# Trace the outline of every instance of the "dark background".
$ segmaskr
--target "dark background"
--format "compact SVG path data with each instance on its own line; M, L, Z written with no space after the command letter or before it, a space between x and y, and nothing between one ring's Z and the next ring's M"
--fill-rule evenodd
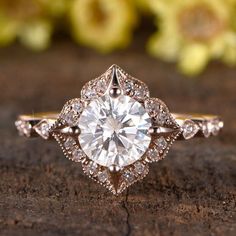
M236 130L236 70L227 68L220 63L212 63L200 77L193 79L184 77L177 73L174 65L161 62L146 55L143 46L145 40L139 39L127 50L114 53L110 55L100 55L89 49L81 48L61 38L47 52L35 54L17 45L0 51L0 210L0 235L140 235L144 236L159 235L236 235L236 138L235 134ZM186 142L176 142L165 160L152 165L149 175L142 181L132 186L124 193L117 197L86 177L82 172L80 165L64 158L61 150L55 142L49 142L39 139L26 139L18 136L13 123L18 114L42 111L59 110L68 99L80 96L80 89L84 83L104 72L114 62L129 73L147 83L153 96L164 100L171 110L177 112L203 112L221 115L226 125L220 136L208 139L196 139Z

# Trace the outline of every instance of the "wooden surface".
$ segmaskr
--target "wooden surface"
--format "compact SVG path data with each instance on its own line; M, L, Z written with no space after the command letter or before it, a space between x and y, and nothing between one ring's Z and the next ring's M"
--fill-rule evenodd
M0 51L0 154L0 235L97 235L136 235L140 236L163 235L236 235L236 117L236 70L227 68L220 64L211 64L205 73L197 80L186 79L178 74L173 65L160 62L146 55L138 46L106 56L99 55L90 50L79 48L67 42L57 42L47 53L33 54L17 46ZM143 181L132 186L123 195L116 197L102 187L84 176L79 165L64 158L61 150L55 142L47 142L40 139L26 139L18 136L14 126L14 121L18 113L30 113L48 110L59 110L67 99L78 97L82 85L87 81L102 73L113 63L118 64L133 75L143 80L150 86L152 95L163 99L172 111L203 112L221 114L225 122L225 129L221 136L209 139L201 139L175 143L166 159L151 166L150 173Z

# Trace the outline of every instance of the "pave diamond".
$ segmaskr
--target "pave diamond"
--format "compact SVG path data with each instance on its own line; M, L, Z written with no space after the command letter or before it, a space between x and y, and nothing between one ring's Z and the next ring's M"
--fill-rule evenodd
M97 174L98 170L98 165L96 163L92 162L88 163L90 164L84 166L83 168L85 173L89 175L93 174Z
M79 140L81 147L88 157L95 162L103 166L110 166L115 165L122 167L129 165L141 158L148 148L151 140L151 137L148 131L151 126L151 120L148 114L140 103L128 96L122 95L117 98L112 98L106 95L94 100L85 108L80 117L78 125L81 131L79 136Z
M135 179L134 173L131 172L127 170L123 173L123 177L128 183L132 183Z
M160 156L158 150L156 148L153 148L149 149L147 153L148 161L150 162L154 162L160 160Z
M161 136L161 137L156 140L155 142L157 146L158 150L164 150L167 146L167 142L164 137Z
M65 142L64 145L64 147L68 150L72 150L73 147L76 143L74 139L70 137L68 137Z
M82 105L80 99L74 98L76 99L69 100L65 105L60 115L63 120L70 126L75 126L78 120L80 114L82 110Z
M143 174L142 173L145 169L145 165L140 162L136 162L134 165L135 169L135 172L139 174Z
M167 119L167 114L164 112L160 112L155 119L158 125L162 126L163 125L164 125Z
M76 147L73 149L72 148L72 153L73 161L77 161L76 162L80 161L84 158L83 151L80 149Z
M99 173L98 176L98 180L102 182L103 183L109 178L108 174L106 170L104 170L104 171Z

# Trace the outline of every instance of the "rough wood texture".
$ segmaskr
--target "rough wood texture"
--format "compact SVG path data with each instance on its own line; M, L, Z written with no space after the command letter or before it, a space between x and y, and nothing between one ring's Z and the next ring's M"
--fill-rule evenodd
M176 72L173 65L166 64L149 57L137 45L126 51L106 56L102 56L88 50L79 48L69 43L63 41L56 44L47 52L40 54L33 54L15 46L10 49L1 50L0 59L0 130L0 235L136 235L140 236L163 235L236 235L236 217L235 213L236 189L236 124L235 120L236 114L236 71L219 64L212 64L198 80L185 79ZM18 137L13 123L17 114L40 111L61 109L64 102L71 98L78 97L81 86L87 81L104 71L113 63L118 64L133 75L143 80L150 86L152 95L163 99L172 111L204 112L221 114L225 122L225 129L221 136L207 140L203 139L175 143L167 158L160 162L152 165L149 175L141 182L134 185L123 195L116 197L106 190L83 175L79 164L74 163L64 158L61 150L55 142L46 142L40 139L27 139Z

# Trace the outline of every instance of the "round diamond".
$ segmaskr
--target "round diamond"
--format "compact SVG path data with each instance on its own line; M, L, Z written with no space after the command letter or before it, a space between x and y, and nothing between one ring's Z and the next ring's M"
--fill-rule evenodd
M76 143L74 139L70 137L68 137L64 143L64 147L69 150L73 148L73 147Z
M86 166L84 166L84 169L85 173L90 174L88 175L92 174L96 174L98 171L97 167L98 167L96 163L92 162L91 162Z
M122 95L117 98L113 98L107 95L106 95L92 101L83 111L80 117L78 125L80 129L79 141L82 149L90 159L99 164L108 167L114 165L121 167L129 165L141 158L148 148L151 140L151 137L148 131L151 126L151 120L148 114L140 103L128 96Z
M135 170L138 174L142 174L145 169L145 165L140 162L137 162L133 165L135 166Z
M147 153L148 159L148 161L152 162L153 161L158 161L160 158L158 150L156 148L152 148L150 149L149 149Z
M108 178L108 174L106 170L104 170L104 171L99 173L98 176L99 182L100 180L103 184Z
M81 161L83 158L84 157L83 154L82 150L77 148L78 147L75 147L72 152L72 156L74 161Z
M164 137L161 136L161 137L156 140L155 142L157 146L158 149L160 150L164 150L167 146L167 142Z
M132 183L133 182L135 178L134 173L131 172L127 170L123 173L124 180L125 179L128 183Z

